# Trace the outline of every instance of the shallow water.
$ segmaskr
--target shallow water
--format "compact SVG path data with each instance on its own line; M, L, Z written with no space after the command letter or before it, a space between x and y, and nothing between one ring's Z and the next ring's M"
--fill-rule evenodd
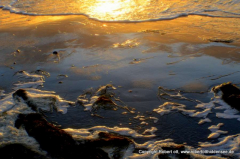
M98 20L105 21L147 21L165 19L169 19L176 18L180 16L193 15L203 15L217 17L240 17L240 9L239 11L240 1L238 0L194 0L196 1L188 0L170 0L172 1L164 0L159 1L157 0L136 0L132 1L128 0L67 0L57 0L52 3L52 0L23 0L19 1L15 0L4 0L0 2L0 6L4 9L12 11L10 12L32 15L65 15L72 14L70 15L82 14Z

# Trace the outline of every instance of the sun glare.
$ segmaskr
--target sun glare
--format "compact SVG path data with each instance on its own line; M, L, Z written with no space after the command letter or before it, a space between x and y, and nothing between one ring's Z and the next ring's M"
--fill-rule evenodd
M126 1L118 0L97 0L95 3L95 5L91 7L92 13L93 11L95 15L98 15L98 17L104 17L104 19L114 19L120 15L125 14L127 10L128 6L127 5L130 0L124 0Z
M116 11L118 9L120 9L121 5L119 2L119 0L115 1L109 0L100 0L95 7L95 11L101 13L106 13Z

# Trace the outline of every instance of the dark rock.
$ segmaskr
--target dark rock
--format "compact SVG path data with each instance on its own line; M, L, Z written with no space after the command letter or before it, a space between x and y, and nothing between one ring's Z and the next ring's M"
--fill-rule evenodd
M227 43L232 43L234 41L231 39L209 39L210 42L214 42Z
M12 97L13 95L13 99L20 101L19 97L20 98L22 98L29 107L34 111L38 112L38 107L33 103L32 103L31 99L30 101L27 95L27 91L23 89L20 89L18 90L14 93L13 93Z
M115 105L109 96L105 95L101 95L95 102L94 104L101 105L99 106L104 105L109 105L107 104L111 105Z
M27 91L23 89L21 89L17 90L14 94L13 92L13 98L17 97L16 96L20 97L24 100L28 100L27 93Z
M48 122L39 114L34 113L30 114L20 114L15 122L15 125L18 129L23 124L28 134L36 139L40 145L42 149L47 151L52 157L64 159L70 159L68 158L75 159L79 158L98 159L107 159L109 158L107 153L100 149L95 147L94 145L78 145L76 141L72 138L72 136L59 128Z
M54 156L57 155L63 156L64 158L70 155L72 155L74 147L75 147L76 143L69 134L62 130L49 123L39 114L27 114L29 115L20 114L17 119L15 123L15 125L18 129L23 124L28 134L36 139L39 143L42 149L47 151Z
M235 85L229 82L228 83L224 83L218 86L216 86L212 89L216 94L219 90L222 91L222 99L228 104L232 107L240 111L240 105L239 107L240 101L240 92L239 88Z
M2 147L0 147L0 155L2 159L48 159L48 158L37 153L33 151L21 144L8 144L10 145L6 145Z
M57 51L53 51L53 54L57 55L59 53Z
M42 70L37 70L32 73L34 73L39 75L43 75L47 77L50 77L50 73Z

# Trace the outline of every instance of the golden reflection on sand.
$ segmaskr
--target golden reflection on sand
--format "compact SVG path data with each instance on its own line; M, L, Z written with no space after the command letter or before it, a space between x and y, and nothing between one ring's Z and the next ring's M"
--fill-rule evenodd
M173 43L177 41L188 42L192 43L197 42L209 42L209 39L230 39L234 40L234 43L240 43L240 18L216 18L200 16L193 16L183 17L171 20L166 20L149 22L133 23L125 23L109 22L111 23L97 21L90 19L87 17L79 15L65 16L33 16L10 13L9 11L4 11L0 10L0 31L19 30L26 28L30 29L36 29L40 26L44 26L45 30L42 34L46 31L54 29L60 33L67 32L81 31L83 33L100 37L103 35L119 33L136 33L143 34L145 40L151 42L151 44L158 43ZM99 6L99 10L104 10L104 6ZM116 43L120 44L125 41L119 41ZM56 30L56 26L58 26L59 30ZM107 5L111 5L109 2Z

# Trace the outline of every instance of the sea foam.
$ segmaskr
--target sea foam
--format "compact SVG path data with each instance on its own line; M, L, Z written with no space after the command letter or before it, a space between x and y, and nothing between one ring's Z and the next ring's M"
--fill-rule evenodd
M112 0L105 1L73 0L64 0L66 1L59 0L55 0L53 4L51 0L4 0L0 2L0 7L13 13L27 14L30 15L85 15L89 17L97 20L106 21L123 21L127 22L138 21L148 21L157 20L172 19L183 16L192 15L199 15L217 17L240 17L240 9L239 11L240 1L238 0L203 0L199 1L185 0L180 1L176 0L169 1L167 0L158 1L142 0L137 1L121 0L116 1Z

